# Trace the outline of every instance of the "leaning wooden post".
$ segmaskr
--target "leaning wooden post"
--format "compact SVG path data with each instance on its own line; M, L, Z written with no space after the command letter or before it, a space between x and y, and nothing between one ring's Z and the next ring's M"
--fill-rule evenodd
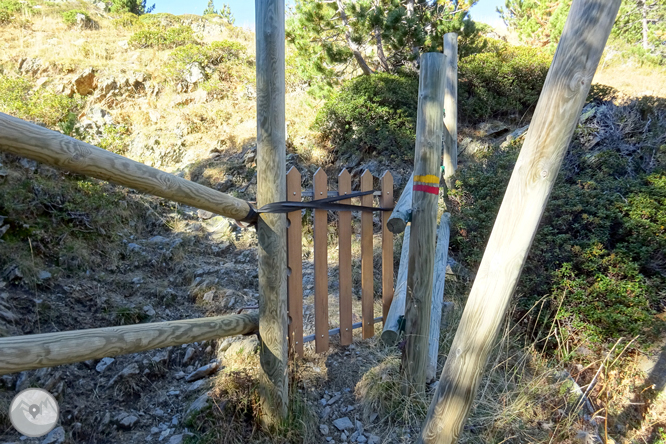
M398 234L404 231L407 225L411 220L412 210L413 175L411 175L400 196L399 200L395 205L387 222L387 226L388 230L395 234Z
M401 316L404 316L407 284L407 277L409 254L409 247L411 227L408 224L404 231L398 275L395 285L394 297L384 324L381 340L387 345L392 346L396 344L398 340L400 332L400 324L399 320Z
M256 0L256 79L257 101L257 202L260 207L273 202L286 200L285 158L286 154L285 133L285 27L284 0ZM259 306L261 346L260 357L262 372L259 386L262 408L262 424L267 427L276 426L287 414L288 387L287 372L288 349L287 312L286 220L285 214L262 214L257 223L258 249Z
M435 246L437 206L439 194L442 136L443 131L444 69L442 53L425 53L421 58L416 137L415 162L413 181L411 243L410 247L405 315L405 328L406 344L402 359L402 370L404 377L404 393L408 395L414 392L423 392L425 388L426 369L428 357L428 341Z
M444 35L443 45L446 85L445 83L444 116L445 133L443 163L444 167L444 177L446 185L450 189L453 184L453 177L457 169L457 90L458 56L457 33L448 33Z
M437 237L437 242L433 274L432 300L430 321L429 338L428 366L426 372L426 381L433 381L436 377L437 360L439 349L440 334L443 306L443 297L445 285L445 278L448 259L448 252L450 236L450 213L444 213L441 217Z
M445 444L456 442L473 401L489 354L505 314L545 206L585 102L596 69L622 0L574 0L521 152L517 161L504 198L440 379L437 391L428 412L419 442Z

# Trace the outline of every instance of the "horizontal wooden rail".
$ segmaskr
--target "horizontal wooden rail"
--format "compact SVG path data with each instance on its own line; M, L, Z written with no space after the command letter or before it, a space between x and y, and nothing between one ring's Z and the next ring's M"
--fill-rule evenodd
M46 367L50 367L106 357L139 352L163 347L174 346L235 335L248 334L258 330L258 314L235 314L216 317L131 325L126 326L90 329L0 338L0 375Z
M313 335L304 336L303 341L303 343L311 342L315 340L315 334L311 334ZM328 336L335 335L339 335L340 333L340 328L336 328L328 331ZM352 329L357 329L363 327L363 322L360 322L352 324ZM383 321L383 317L376 317L378 318L374 318L373 323L378 323Z
M237 220L248 222L256 221L257 215L249 204L245 201L132 160L62 134L2 113L0 113L0 150L70 171L118 184Z
M306 190L301 192L301 197L306 197L311 198L314 196L314 192L311 190ZM337 191L328 191L327 193L327 197L335 197L339 196L339 192ZM382 196L382 191L374 191L372 196Z

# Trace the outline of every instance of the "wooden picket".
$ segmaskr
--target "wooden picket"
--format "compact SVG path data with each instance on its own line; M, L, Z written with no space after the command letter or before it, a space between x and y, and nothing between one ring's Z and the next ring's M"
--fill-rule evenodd
M288 315L289 351L303 357L303 297L302 274L302 226L301 211L299 210L287 214L288 223L287 238L288 302ZM301 173L293 166L287 174L287 200L301 202Z
M316 352L320 353L328 350L329 345L328 301L328 274L327 251L328 228L327 225L327 211L323 210L314 210L314 279L315 301L315 346ZM315 174L313 180L314 196L313 200L326 198L328 190L327 185L327 175L320 167Z
M288 213L287 253L289 274L288 281L289 337L291 352L303 356L303 343L314 341L316 353L328 351L330 335L339 335L340 346L352 344L353 329L362 328L363 339L374 336L374 324L387 316L394 293L393 264L393 235L387 228L390 211L382 213L382 316L374 318L373 251L373 212L361 212L361 322L353 324L352 293L352 211L338 211L339 273L339 328L329 329L329 308L327 248L328 238L327 211L314 209L313 219L314 301L314 335L303 336L302 231L301 211ZM309 191L301 191L301 174L293 167L287 175L287 198L291 201L299 201L306 196L315 200L352 193L351 174L346 169L338 174L338 191L328 191L328 175L320 168L313 176L313 188ZM393 176L387 171L379 178L381 191L359 198L362 206L373 206L374 197L378 197L379 206L392 209L394 203ZM367 169L360 177L360 191L372 191L374 177ZM351 199L344 199L339 203L352 204Z
M339 213L338 217L339 253L339 301L340 323L340 345L351 345L353 336L352 317L352 251L351 236L352 232L351 219L351 212L345 211ZM351 174L345 169L338 175L338 194L349 194L351 191ZM351 204L351 199L342 201L342 203Z

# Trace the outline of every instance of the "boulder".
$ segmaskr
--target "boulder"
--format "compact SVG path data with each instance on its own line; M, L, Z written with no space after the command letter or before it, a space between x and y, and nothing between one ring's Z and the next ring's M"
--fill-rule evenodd
M201 82L206 79L205 72L203 68L199 62L194 62L187 65L185 71L184 80L188 83L193 85Z
M96 85L95 78L96 80L95 72L93 68L87 68L79 75L73 80L74 88L75 92L81 95L88 95L93 93L96 89Z

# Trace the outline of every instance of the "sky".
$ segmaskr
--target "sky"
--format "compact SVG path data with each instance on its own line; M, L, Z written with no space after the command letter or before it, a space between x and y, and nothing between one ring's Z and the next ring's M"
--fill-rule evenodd
M208 4L208 0L149 0L148 4L155 3L156 7L154 12L167 12L175 15L188 14L202 14ZM254 29L254 10L255 2L252 0L219 0L215 1L216 10L224 3L229 5L236 20L235 25L245 27ZM471 15L474 20L484 22L496 27L504 27L503 23L496 12L496 7L504 5L504 0L481 0L471 9ZM292 3L287 0L287 4Z

